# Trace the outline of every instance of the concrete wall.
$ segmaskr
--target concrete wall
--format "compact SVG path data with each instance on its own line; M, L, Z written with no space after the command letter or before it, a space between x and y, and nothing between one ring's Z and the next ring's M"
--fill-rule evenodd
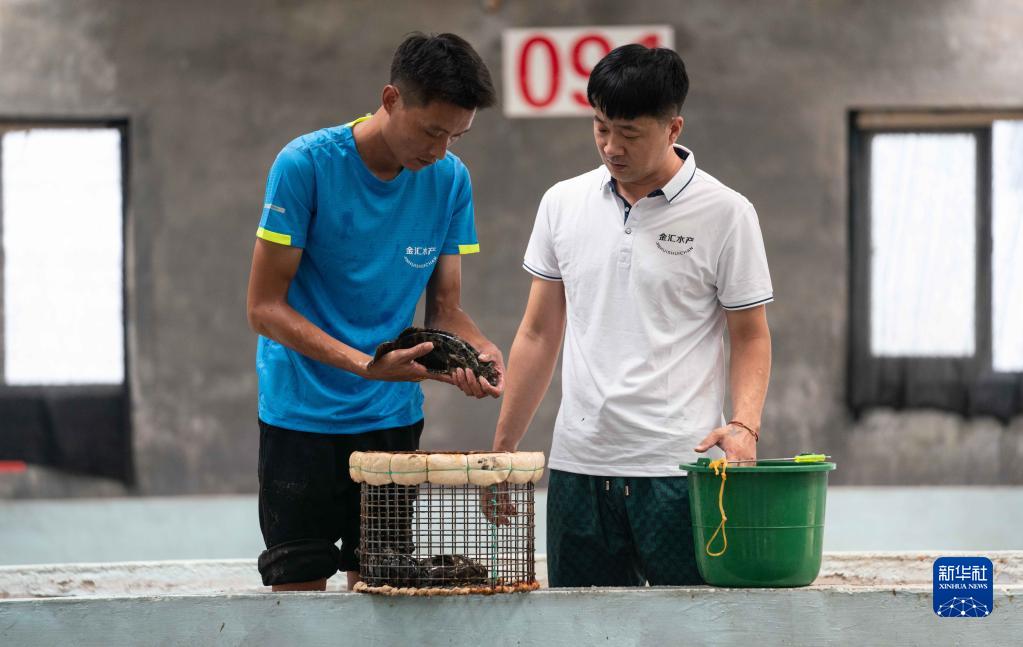
M841 464L832 482L854 484L1023 484L1023 420L1005 428L990 420L966 421L945 414L877 412L854 424L843 406L847 304L846 122L850 107L1023 106L1023 7L1013 2L962 1L774 2L769 7L743 2L490 2L466 0L272 2L252 1L0 0L0 116L127 117L131 124L131 194L128 305L136 454L141 494L253 492L256 454L254 344L244 317L244 292L267 167L282 145L296 135L375 109L394 46L408 30L455 31L472 40L500 82L500 34L508 26L671 23L693 81L682 142L693 149L701 166L751 199L760 213L778 301L768 309L774 334L775 370L765 417L762 456L826 450ZM539 196L553 182L598 164L585 119L509 120L493 109L480 115L472 132L456 149L473 171L482 254L464 262L465 305L488 334L507 350L523 308L530 278L518 269ZM488 445L498 409L493 401L474 402L438 385L428 385L426 447L471 449ZM120 485L32 468L25 474L0 476L0 497L120 495ZM523 445L546 451L558 400L557 380Z
M985 618L938 618L932 610L931 589L884 587L812 587L800 589L733 589L656 587L629 589L561 589L514 595L438 597L380 597L355 593L223 594L133 597L96 596L76 599L0 600L0 641L14 645L32 646L64 643L72 635L76 645L280 645L284 644L433 645L676 645L944 645L948 644L1015 645L1023 626L1023 600L1018 587L996 587L993 612Z

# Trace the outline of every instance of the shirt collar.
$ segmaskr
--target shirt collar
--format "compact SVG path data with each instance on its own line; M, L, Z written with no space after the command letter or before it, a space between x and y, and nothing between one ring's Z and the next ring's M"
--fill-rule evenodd
M674 148L676 154L683 160L683 164L673 177L660 189L654 191L646 197L653 197L659 194L664 196L667 202L671 204L678 198L694 178L697 168L694 154L688 149L675 143ZM602 173L601 190L616 192L614 179L605 166Z

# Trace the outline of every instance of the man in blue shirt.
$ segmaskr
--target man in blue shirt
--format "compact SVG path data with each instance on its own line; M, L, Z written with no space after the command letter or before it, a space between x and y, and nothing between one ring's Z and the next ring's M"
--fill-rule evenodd
M472 397L501 396L503 376L495 386L461 368L448 376L431 374L414 360L432 350L430 342L390 353L370 363L375 346L396 336L412 322L418 298L426 291L425 326L454 332L470 342L504 374L503 358L497 347L486 338L460 306L461 255L480 251L474 224L471 185L467 168L447 149L470 128L477 109L493 106L495 95L488 69L473 48L459 36L411 34L397 49L378 111L342 126L327 128L296 138L280 152L270 171L248 287L248 319L258 335L260 523L267 549L258 560L263 582L276 590L325 590L326 580L339 570L347 571L349 588L358 580L359 488L347 475L350 452L416 450L423 425L421 380L433 379L454 385Z

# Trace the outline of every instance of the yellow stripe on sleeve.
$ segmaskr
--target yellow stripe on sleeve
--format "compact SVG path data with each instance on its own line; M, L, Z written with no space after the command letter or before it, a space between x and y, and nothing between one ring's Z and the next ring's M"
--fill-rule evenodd
M277 233L268 230L260 226L257 230L257 237L261 238L270 242L290 246L292 239L291 235Z
M480 247L478 243L477 244L463 245L458 245L459 254L463 255L468 254L479 253Z

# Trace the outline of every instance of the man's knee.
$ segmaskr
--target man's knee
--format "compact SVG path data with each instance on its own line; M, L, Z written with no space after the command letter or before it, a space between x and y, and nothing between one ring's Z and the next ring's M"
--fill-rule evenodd
M332 542L321 539L300 539L285 542L272 546L259 555L258 566L264 585L269 586L275 585L304 584L325 580L335 574L339 570L340 554L338 549ZM318 590L316 589L296 589L300 590Z

